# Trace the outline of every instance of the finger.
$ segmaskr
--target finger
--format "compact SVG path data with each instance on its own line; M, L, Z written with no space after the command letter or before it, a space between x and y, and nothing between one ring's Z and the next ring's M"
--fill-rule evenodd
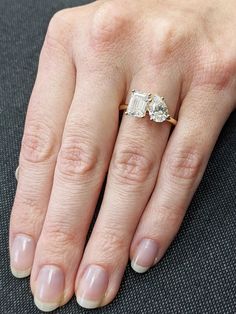
M131 245L130 255L132 268L138 272L144 272L154 264L158 262L164 254L177 232L184 217L187 208L202 177L211 153L222 127L230 113L229 107L230 100L222 93L217 93L213 90L204 90L203 88L189 92L180 110L178 123L169 141L163 157L157 183L151 198L142 216Z
M161 158L170 130L170 125L166 124L158 124L153 122L147 117L142 119L124 115L121 125L109 169L109 173L104 197L98 218L87 246L78 272L75 288L78 302L81 306L91 308L104 305L110 302L115 296L119 288L120 284L129 256L129 246L140 216L149 198L155 183ZM175 78L163 72L158 75L158 82L161 82L158 87L158 93L169 96L167 101L171 104L171 113L174 113L178 100L179 94L179 81L176 74ZM141 87L141 90L151 89L150 92L157 90L157 86L150 77L156 77L156 74L147 72L134 78L132 84L131 88ZM171 92L168 89L168 85L172 87Z
M81 83L76 87L75 93L65 126L61 147L58 157L51 196L42 232L37 246L31 278L31 283L36 305L42 310L51 310L67 302L74 292L74 284L76 272L82 255L87 233L96 205L99 194L108 166L118 126L118 106L123 96L123 86L124 78L119 77L118 70L114 81L111 77L112 68L109 74L97 74L86 69L81 69L76 80ZM86 80L81 79L86 76Z
M35 246L41 230L47 208L52 182L57 153L59 149L66 116L73 96L75 81L75 71L73 63L69 53L69 45L70 37L66 37L66 33L70 33L70 25L61 22L61 18L57 16L51 21L45 41L41 52L37 77L29 104L20 154L20 175L11 217L10 230L10 244L11 266L12 273L17 277L24 277L30 274L34 256ZM63 48L65 44L68 48ZM18 170L16 173L18 179Z

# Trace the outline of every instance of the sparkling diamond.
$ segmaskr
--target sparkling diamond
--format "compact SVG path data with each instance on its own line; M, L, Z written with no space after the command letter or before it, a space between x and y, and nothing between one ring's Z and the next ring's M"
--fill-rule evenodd
M156 122L162 122L166 120L169 116L168 109L166 104L163 99L159 96L154 96L152 101L149 105L148 111L149 111L150 120L152 120Z
M130 98L126 113L126 114L137 117L144 117L146 114L148 106L149 99L149 95L148 94L137 91L132 91L131 98Z

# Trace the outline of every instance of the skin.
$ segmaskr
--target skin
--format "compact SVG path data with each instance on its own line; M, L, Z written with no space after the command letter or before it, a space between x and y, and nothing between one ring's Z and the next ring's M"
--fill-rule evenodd
M236 0L192 0L186 1L164 0L132 0L104 0L83 6L60 11L51 20L40 57L38 73L28 109L20 156L20 175L11 217L10 230L10 249L17 234L25 234L31 236L37 244L31 272L31 289L35 293L37 276L42 265L55 265L61 268L65 275L65 290L59 306L68 302L77 290L79 281L87 265L92 264L103 266L109 274L109 287L100 307L110 303L116 296L128 261L133 257L138 244L143 238L154 239L159 247L156 263L161 259L178 231L192 197L202 177L213 148L224 123L235 108L236 92L236 40L234 34L236 27ZM171 116L179 120L173 131L167 122L159 124L150 121L148 117L140 119L124 115L119 129L119 105L127 101L132 88L164 96ZM107 171L108 175L105 193L98 218L85 248L85 241L102 184Z

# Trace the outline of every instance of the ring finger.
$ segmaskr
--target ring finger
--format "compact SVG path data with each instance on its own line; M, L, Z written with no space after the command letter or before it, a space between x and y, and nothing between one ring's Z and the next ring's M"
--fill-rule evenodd
M170 125L167 123L158 124L150 121L148 117L141 119L124 115L110 165L105 193L99 214L91 236L85 250L79 269L76 282L76 293L78 302L82 307L92 308L109 303L115 296L119 288L120 284L129 256L129 247L138 222L144 208L151 194L155 184L162 155L166 145L170 130ZM163 72L158 75L158 82L162 82L157 87L152 78L157 76L150 70L133 78L131 88L140 88L140 90L148 90L153 93L158 90L159 94L169 96L165 99L170 105L170 114L174 114L178 103L180 88L180 77L171 75L171 72Z

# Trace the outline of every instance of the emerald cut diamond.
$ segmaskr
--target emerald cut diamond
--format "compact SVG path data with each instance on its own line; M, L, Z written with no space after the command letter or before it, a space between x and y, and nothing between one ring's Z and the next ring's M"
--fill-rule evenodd
M145 117L148 108L148 104L150 100L150 98L149 94L148 94L138 91L133 90L130 98L128 106L125 114L136 117L141 117L139 118Z
M152 120L156 122L163 122L169 118L169 116L168 109L163 97L162 97L155 95L149 105L148 110L150 118L150 120Z

